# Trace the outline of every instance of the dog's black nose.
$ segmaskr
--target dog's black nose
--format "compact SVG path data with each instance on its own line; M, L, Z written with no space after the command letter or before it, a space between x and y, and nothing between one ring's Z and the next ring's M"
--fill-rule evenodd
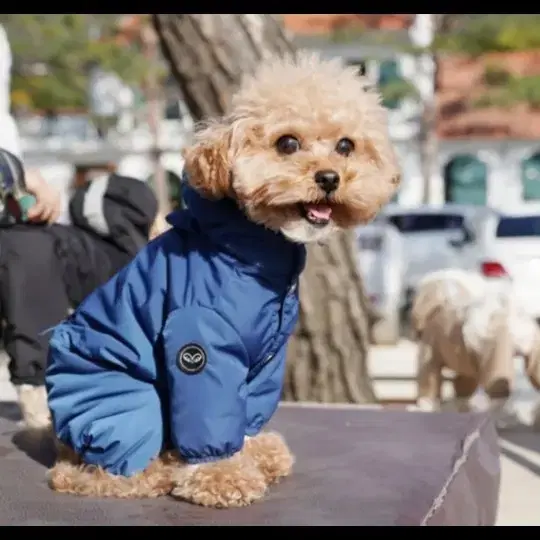
M322 170L315 173L315 181L320 188L329 194L336 190L338 187L340 179L338 173L332 170Z

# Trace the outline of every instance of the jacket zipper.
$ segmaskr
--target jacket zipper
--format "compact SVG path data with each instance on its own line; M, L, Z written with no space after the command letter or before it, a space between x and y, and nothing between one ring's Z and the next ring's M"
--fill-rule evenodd
M281 334L283 323L283 318L285 303L287 299L290 295L295 293L297 286L297 280L295 279L287 289L284 296L281 298L280 307L278 313L278 329L277 329L273 347L270 353L254 367L250 375L247 380L248 383L255 378L260 371L270 362L275 358L276 352L276 342Z
M293 281L291 285L287 288L285 293L282 297L280 303L280 307L278 313L278 325L277 334L278 336L281 332L283 324L283 318L285 305L287 298L295 292L296 288L296 281Z

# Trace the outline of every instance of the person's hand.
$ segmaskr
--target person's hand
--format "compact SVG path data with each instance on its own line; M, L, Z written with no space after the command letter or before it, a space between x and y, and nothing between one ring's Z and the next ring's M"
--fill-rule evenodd
M26 184L28 192L35 196L37 202L28 210L28 220L35 223L45 223L52 224L57 220L61 212L61 197L59 191L48 184L37 170L28 170L26 174Z

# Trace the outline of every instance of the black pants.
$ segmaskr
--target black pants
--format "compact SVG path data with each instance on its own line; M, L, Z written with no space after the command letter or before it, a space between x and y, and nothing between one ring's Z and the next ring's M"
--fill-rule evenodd
M70 309L82 301L87 294L110 278L129 258L107 242L75 227L55 225L49 227L26 225L17 226L0 229L0 318L3 322L3 337L5 349L11 360L9 368L13 384L43 385L44 381L50 333L45 331L63 320Z

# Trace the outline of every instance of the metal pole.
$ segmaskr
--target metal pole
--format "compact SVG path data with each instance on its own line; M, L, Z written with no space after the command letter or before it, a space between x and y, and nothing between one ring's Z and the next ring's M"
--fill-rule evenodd
M434 14L416 14L414 21L410 28L409 33L412 44L426 50L416 58L417 71L414 83L417 88L421 104L421 108L418 137L420 161L423 180L423 203L433 202L433 178L435 174L438 159L437 118L435 88L436 66L435 52L429 50L433 43L436 29L435 18Z

